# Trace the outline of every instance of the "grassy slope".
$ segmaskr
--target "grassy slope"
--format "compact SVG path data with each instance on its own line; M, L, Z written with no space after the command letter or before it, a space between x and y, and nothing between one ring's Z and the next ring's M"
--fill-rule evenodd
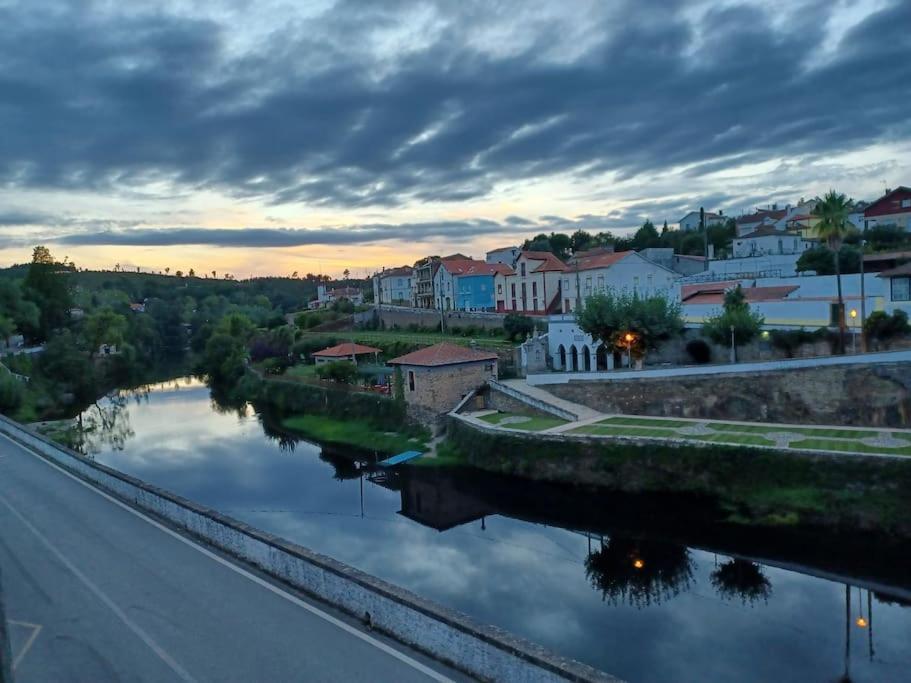
M392 454L396 454L408 450L424 450L430 434L425 434L415 437L397 432L389 432L375 429L366 422L358 421L341 420L319 415L298 415L282 420L282 425L289 430L300 433L322 442L352 446L366 450Z
M540 431L565 424L566 421L556 417L534 416L528 416L515 413L497 413L484 416L479 419L489 423L507 428L528 431ZM510 417L527 417L529 421L523 422L501 424L503 420Z

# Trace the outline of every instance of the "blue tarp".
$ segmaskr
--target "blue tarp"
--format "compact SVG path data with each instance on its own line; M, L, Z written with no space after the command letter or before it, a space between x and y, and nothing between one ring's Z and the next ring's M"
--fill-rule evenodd
M423 454L418 451L407 451L381 461L377 463L380 466L387 467L403 463L421 456Z

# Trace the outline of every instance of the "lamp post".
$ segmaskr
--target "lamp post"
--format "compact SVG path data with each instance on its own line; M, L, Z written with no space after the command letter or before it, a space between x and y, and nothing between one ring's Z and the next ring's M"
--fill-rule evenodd
M858 313L856 309L851 309L849 314L851 319L852 331L852 353L856 355L857 349L857 319Z
M865 322L866 305L865 307L865 269L864 264L865 240L861 239L860 244L861 249L860 260L860 293L861 297L860 312L860 325L862 329ZM865 354L867 350L867 343L865 337L861 336L861 349Z
M736 357L735 334L735 329L734 325L730 325L731 339L731 355L730 357L731 363L736 363Z
M625 334L624 339L626 343L628 354L628 369L632 369L631 360L631 347L633 342L635 338L634 335L629 332Z

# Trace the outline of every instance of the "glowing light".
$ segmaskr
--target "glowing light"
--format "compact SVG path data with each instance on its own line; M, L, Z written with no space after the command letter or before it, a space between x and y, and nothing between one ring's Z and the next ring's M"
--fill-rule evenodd
M851 309L849 314L852 319L856 319L858 314L857 310L855 309Z
M858 617L856 621L856 625L860 628L866 628L868 624L867 620L864 617L860 616L862 617Z
M634 339L634 335L630 334L632 333L627 333L624 338L626 342L631 343Z
M643 560L638 558L634 560L633 564L634 568L639 569L640 569L644 568L644 564L645 564Z

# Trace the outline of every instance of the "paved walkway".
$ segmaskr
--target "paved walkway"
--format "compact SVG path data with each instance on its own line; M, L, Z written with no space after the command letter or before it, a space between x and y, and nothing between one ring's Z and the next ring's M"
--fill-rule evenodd
M17 683L48 681L378 681L464 680L463 675L364 629L360 625L318 603L314 603L116 501L0 435L0 563Z
M595 418L603 415L597 411L585 406L558 397L545 390L533 386L524 379L510 379L506 380L500 380L500 383L505 385L532 398L573 414L580 420L586 420Z

